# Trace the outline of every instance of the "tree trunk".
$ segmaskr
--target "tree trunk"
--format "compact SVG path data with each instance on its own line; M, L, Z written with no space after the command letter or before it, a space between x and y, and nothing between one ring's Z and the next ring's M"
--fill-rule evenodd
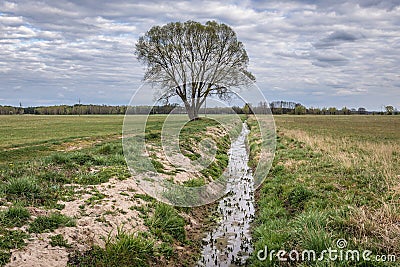
M194 107L189 104L188 101L184 101L184 104L188 115L190 120L191 120L191 121L195 119L195 116Z
M201 105L196 106L195 103L192 106L187 100L183 100L186 110L190 120L198 120L199 118L199 110Z
M199 107L193 107L194 113L193 111L194 117L192 120L196 120L199 119L199 113L198 115L199 111Z
M185 107L190 120L195 120L199 119L199 113L198 115L199 108L195 107L185 103Z
M194 108L190 106L188 107L186 107L189 118L191 121L194 120L195 120Z

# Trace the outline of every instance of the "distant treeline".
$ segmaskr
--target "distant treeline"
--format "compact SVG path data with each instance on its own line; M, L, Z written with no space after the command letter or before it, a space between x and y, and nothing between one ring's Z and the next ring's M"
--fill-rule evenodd
M273 114L289 114L300 115L304 114L321 115L350 115L355 114L366 115L374 114L372 115L400 114L393 106L385 106L385 111L368 111L362 107L357 109L344 107L340 109L333 107L326 107L320 108L306 107L300 103L285 101L274 101L270 103L261 102L254 106L246 103L243 107L236 106L230 107L213 107L201 108L199 112L201 114L207 113L210 114L225 114L229 113L246 114L252 113L263 114L269 112L268 107ZM83 115L106 114L113 115L120 114L124 114L128 111L128 106L94 105L76 104L74 105L60 105L50 106L28 107L0 106L0 115L20 115L24 114L43 115ZM169 104L160 106L139 106L129 107L129 114L153 114L186 113L185 108L175 104Z
M45 106L33 107L20 107L4 106L0 106L0 115L24 114L47 115L79 115L102 114L125 114L127 106L120 106L98 105L89 105L77 104L72 106L68 105Z
M272 114L289 114L300 115L304 114L319 115L356 115L354 114L363 115L396 115L400 114L393 106L389 105L385 106L383 111L369 111L362 107L356 108L358 109L353 108L343 107L339 109L336 107L328 107L318 108L310 107L308 108L303 105L299 103L284 101L274 101L269 104ZM252 108L256 114L259 107L263 107L267 104L265 102L261 102L254 108Z

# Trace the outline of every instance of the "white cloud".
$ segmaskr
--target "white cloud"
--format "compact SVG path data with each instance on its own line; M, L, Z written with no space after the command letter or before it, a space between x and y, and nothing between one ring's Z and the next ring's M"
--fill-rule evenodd
M247 49L250 59L250 69L256 76L258 83L270 100L285 99L296 97L295 101L324 106L341 106L344 95L347 101L375 109L377 95L380 102L399 102L400 96L398 82L400 70L400 32L398 25L400 18L400 9L396 0L347 1L343 0L243 1L176 1L172 2L158 1L81 1L63 0L57 1L43 0L0 1L0 73L2 98L14 104L24 97L26 103L56 103L73 102L80 97L94 103L127 103L133 90L139 86L143 75L143 67L136 60L133 53L134 44L138 38L154 25L161 25L171 21L196 20L202 22L212 19L229 24L235 30ZM19 85L19 91L6 91Z
M22 17L6 16L2 15L1 17L0 15L0 23L4 25L19 25L23 23L23 19Z
M352 90L348 89L338 89L335 94L339 96L346 96L357 95L364 94L368 91L365 89L356 89Z

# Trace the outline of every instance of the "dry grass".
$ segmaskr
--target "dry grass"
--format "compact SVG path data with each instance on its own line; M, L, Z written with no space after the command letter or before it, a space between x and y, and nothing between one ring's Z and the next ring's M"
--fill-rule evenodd
M306 132L307 131L285 129L284 134L289 137L305 143L305 144L322 153L326 153L331 158L339 164L347 168L363 168L372 172L377 176L384 177L387 188L393 195L399 195L400 183L400 165L395 164L398 160L398 154L400 151L400 145L394 142L386 143L379 143L372 141L360 140L356 140L349 138L337 138L330 136L312 135Z
M349 222L354 226L356 240L367 246L372 242L374 242L374 246L378 247L383 251L387 251L387 253L394 253L398 254L400 251L400 212L398 203L382 203L381 208L373 209L365 206L353 209ZM379 240L379 242L375 242L370 239L371 235L375 240Z
M351 225L354 231L355 242L360 242L367 245L371 242L375 242L375 246L379 247L383 250L400 253L400 170L399 158L400 146L397 142L379 142L367 140L356 140L355 138L341 137L336 137L328 135L311 134L303 130L296 130L284 129L284 135L290 138L303 142L314 150L324 154L345 169L352 170L361 170L363 174L371 179L370 185L374 183L373 179L379 179L386 189L385 192L377 192L373 193L376 205L372 207L368 205L364 205L359 207L353 206L348 224ZM300 162L298 161L288 161L284 164L290 169L296 168ZM378 243L370 239L380 240Z

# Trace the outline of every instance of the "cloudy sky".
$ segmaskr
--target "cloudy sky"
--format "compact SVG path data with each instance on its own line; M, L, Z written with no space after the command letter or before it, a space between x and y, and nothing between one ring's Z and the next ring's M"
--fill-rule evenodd
M165 1L41 0L0 0L0 105L17 105L21 102L23 106L61 104L75 104L80 98L82 103L105 104L128 104L132 95L141 83L144 72L143 66L138 63L133 53L136 40L154 25L160 25L173 21L195 20L202 22L214 20L228 24L234 29L248 51L250 62L249 68L256 76L258 85L269 100L290 100L317 107L331 106L364 107L371 110L381 110L383 105L393 105L400 110L400 0L362 0L346 1L342 0L252 1Z

